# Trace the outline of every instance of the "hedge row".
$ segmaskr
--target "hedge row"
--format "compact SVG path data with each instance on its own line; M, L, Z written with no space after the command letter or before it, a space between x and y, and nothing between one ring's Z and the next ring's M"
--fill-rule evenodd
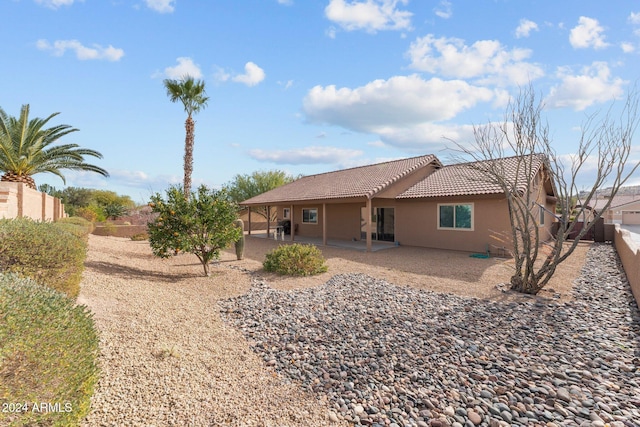
M77 297L86 254L87 236L93 226L87 221L80 218L60 221L55 223L45 222L38 222L28 219L0 219L0 271L17 273L22 276L31 278L39 283L64 293L73 299Z
M0 402L4 403L0 416L0 425L25 426L77 426L90 410L90 398L98 378L97 358L99 341L91 315L84 306L76 305L74 301L58 291L40 285L32 279L0 273Z

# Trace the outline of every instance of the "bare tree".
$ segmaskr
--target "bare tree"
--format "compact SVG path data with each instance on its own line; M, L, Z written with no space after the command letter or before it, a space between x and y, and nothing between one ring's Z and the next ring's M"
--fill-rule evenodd
M528 294L537 294L548 282L554 274L558 265L571 255L583 237L610 206L612 198L638 168L640 162L631 160L632 138L638 124L638 94L635 89L628 95L619 116L614 117L614 103L604 115L596 114L589 116L583 125L577 151L568 161L556 153L550 140L548 124L542 120L543 103L537 99L531 84L508 105L503 122L474 127L475 144L470 147L457 144L463 154L475 160L468 165L489 185L499 186L505 197L508 205L511 229L507 234L516 267L511 278L511 289ZM542 233L538 227L541 208L556 217L558 227L556 234ZM597 169L589 191L579 192L579 176L596 161ZM597 193L606 184L610 186L610 197L600 210L594 212L590 205L595 202ZM554 195L555 212L548 208L543 201L549 199ZM581 230L572 217L585 219ZM570 170L565 170L565 164L570 164Z

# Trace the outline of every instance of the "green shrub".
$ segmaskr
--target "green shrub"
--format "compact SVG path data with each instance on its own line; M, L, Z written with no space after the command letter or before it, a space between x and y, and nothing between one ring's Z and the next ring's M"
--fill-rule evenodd
M131 238L132 241L142 241L150 239L148 233L138 233L131 236Z
M320 250L316 246L310 245L293 244L289 245L282 245L266 254L265 260L263 264L264 269L269 272L274 272L285 275L304 276L319 274L327 271L327 266Z
M60 225L48 222L36 222L29 219L0 219L0 272L13 272L25 277L29 277L42 284L66 294L73 299L77 297L86 254L86 242L68 229L71 225Z
M54 223L63 227L67 225L77 227L77 231L70 227L66 229L74 234L78 235L80 237L86 238L95 228L95 224L85 218L79 217L69 217L65 218L61 218Z
M9 404L24 403L22 414L0 411L0 425L23 426L77 426L90 410L90 399L98 378L97 360L99 348L99 341L91 315L85 306L80 306L60 292L40 285L30 279L11 274L0 274L0 402ZM52 405L47 412L33 411L36 403L40 405L44 403Z

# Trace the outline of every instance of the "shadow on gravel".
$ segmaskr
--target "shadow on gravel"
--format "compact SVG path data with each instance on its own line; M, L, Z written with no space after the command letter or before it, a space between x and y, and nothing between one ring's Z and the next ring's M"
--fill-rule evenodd
M108 275L121 277L127 279L148 279L152 278L163 282L174 283L176 280L189 279L202 276L195 273L191 274L174 274L160 273L156 271L130 267L126 267L118 264L106 262L96 262L90 261L85 263L85 267L96 270L97 272Z

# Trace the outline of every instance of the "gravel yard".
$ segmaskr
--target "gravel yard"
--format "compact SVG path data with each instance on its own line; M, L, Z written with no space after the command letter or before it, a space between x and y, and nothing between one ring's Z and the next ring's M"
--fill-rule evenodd
M551 284L544 298L526 298L497 290L495 284L509 280L508 261L469 259L467 254L402 247L370 254L323 247L330 271L315 278L291 279L261 273L260 263L273 242L249 237L245 261L236 261L231 252L225 252L209 278L201 277L201 267L193 255L181 255L164 261L153 257L147 243L118 238L92 236L79 301L92 309L101 337L101 376L85 426L289 426L370 425L542 425L632 425L640 419L639 315L609 246L597 246L587 255L587 246L581 247L557 277L566 279ZM570 284L587 258L587 264L574 295ZM452 272L451 265L465 266Z

